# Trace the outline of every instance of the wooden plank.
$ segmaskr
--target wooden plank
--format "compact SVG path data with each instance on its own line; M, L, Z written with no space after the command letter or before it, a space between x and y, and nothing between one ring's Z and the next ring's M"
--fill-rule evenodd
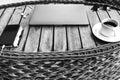
M17 47L19 42L22 31L23 30L21 26L20 28L20 24L19 24L22 17L21 14L24 10L25 6L19 6L21 7L16 7L14 12L8 24L9 27L12 27L14 25L16 26L16 30L18 28L17 32L14 31L15 37L14 39L13 46ZM10 26L11 24L12 26Z
M98 10L97 12L100 19L100 21L101 21L106 18L110 18L107 12L107 11L102 10Z
M5 9L0 9L0 15L1 17Z
M30 29L27 40L25 47L25 50L23 51L28 52L37 52L38 51L39 41L40 33L41 29L38 25L38 27L31 26Z
M53 42L53 27L49 27L51 26L47 27L42 27L41 41L40 44L39 50L43 52L50 52L52 50Z
M34 12L35 5L27 5L24 12L20 14L23 16L21 21L20 24L23 28L29 25L30 20Z
M15 11L14 11L13 15L10 20L8 24L9 25L19 25L21 17L22 17L21 13L23 13L25 6L19 6L21 7L16 7Z
M91 28L96 24L100 22L98 17L96 13L96 12L91 10L92 6L88 6L88 10L87 13L89 22L91 26Z
M19 46L13 50L17 51L23 51L25 43L27 39L27 35L29 31L29 26L24 26L24 30L22 35L21 38L20 43L19 41Z
M29 27L28 24L29 26L29 21L34 10L34 6L30 5L29 5L27 6L26 7L24 13L24 15L29 15L25 17L27 18L23 17L22 18L22 19L20 23L20 26L22 26L24 30L22 36L18 47L14 49L17 51L21 51L24 50L25 42L26 44L27 36L29 31Z
M120 25L120 17L119 13L115 10L111 9L112 10L108 11L109 14L111 18L112 18L118 21Z
M82 44L83 48L92 48L96 47L95 41L94 41L92 36L91 35L92 33L90 29L90 28L89 24L88 26L80 26L79 29L80 31Z
M107 12L107 11L102 10L98 10L97 12L100 20L101 21L106 18L110 18ZM103 45L103 44L107 44L109 42L101 41L103 40L100 41L99 39L98 44Z
M3 14L0 19L0 36L8 23L8 21L9 21L12 14L15 8L14 7L12 8L7 8Z
M96 24L100 22L99 18L96 12L91 10L90 11L91 7L90 5L88 8L87 15L88 13L88 17L90 24L91 28ZM107 43L97 38L92 34L91 36L94 40L96 44L96 46L97 46Z
M77 50L81 49L81 45L79 31L79 29L76 25L76 27L67 27L67 31L68 39L68 49L71 50Z
M65 51L67 49L66 36L66 30L64 26L60 27L61 26L55 26L54 39L54 50L57 51Z

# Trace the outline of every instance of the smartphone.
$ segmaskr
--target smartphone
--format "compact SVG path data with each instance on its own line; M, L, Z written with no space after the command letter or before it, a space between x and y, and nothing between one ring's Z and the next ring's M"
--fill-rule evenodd
M10 46L17 47L18 45L18 43L20 39L21 33L22 35L23 28L19 25L7 25L0 37L0 46L5 45L6 46Z

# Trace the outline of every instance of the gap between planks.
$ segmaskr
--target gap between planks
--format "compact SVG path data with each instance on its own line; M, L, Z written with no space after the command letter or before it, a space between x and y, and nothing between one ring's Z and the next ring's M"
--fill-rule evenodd
M72 27L67 27L67 31L68 41L68 50L77 50L81 49L80 35L78 26L74 26Z
M119 15L118 11L111 9L112 10L108 11L109 16L114 19L118 21L120 25L120 13Z
M97 12L96 11L92 11L91 8L94 6L88 6L88 13L87 11L88 18L90 25L91 31L92 29L95 24L100 23L100 19ZM100 45L104 44L104 42L94 36L92 32L91 37L93 38L96 45L96 46L100 46ZM101 11L101 13L102 13L102 12Z
M2 15L0 19L0 36L8 23L13 13L15 8L13 7L11 8L7 8Z
M27 52L37 52L38 50L39 39L40 35L41 27L38 26L38 27L31 26L30 29L27 40L26 42L24 51Z
M41 38L40 42L39 51L46 52L50 52L52 50L53 42L53 27L51 26L42 26Z
M17 51L23 51L25 47L26 42L29 30L29 25L28 27L30 19L32 14L33 14L34 8L36 6L28 5L27 5L24 12L23 11L24 15L28 15L26 17L22 17L20 24L20 26L22 26L24 30L22 35L21 38L20 43L19 41L19 46L16 48L14 49Z

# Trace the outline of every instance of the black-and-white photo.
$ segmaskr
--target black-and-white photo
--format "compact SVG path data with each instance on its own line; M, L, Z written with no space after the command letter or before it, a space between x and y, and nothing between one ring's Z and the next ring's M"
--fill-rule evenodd
M0 80L120 80L120 0L1 0L0 3Z

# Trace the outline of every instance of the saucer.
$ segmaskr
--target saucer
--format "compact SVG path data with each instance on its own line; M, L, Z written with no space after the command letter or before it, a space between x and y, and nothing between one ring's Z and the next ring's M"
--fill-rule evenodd
M101 40L108 42L116 42L120 41L120 27L118 27L118 29L116 30L118 30L115 37L111 36L113 37L107 37L99 33L99 29L100 30L102 26L101 27L101 23L98 23L94 25L92 29L93 34L98 38Z

